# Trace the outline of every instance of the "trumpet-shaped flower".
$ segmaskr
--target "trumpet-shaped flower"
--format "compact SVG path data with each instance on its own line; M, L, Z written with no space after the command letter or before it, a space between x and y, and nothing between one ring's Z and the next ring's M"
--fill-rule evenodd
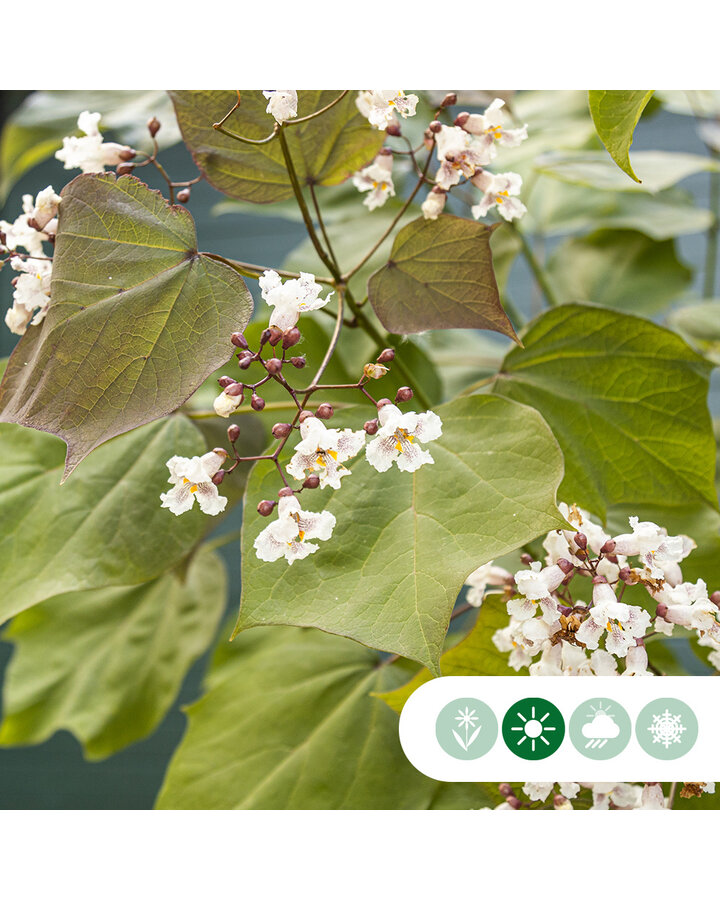
M227 498L219 495L218 489L211 479L219 471L227 457L226 451L214 451L190 458L174 456L166 462L170 473L169 482L175 486L169 491L160 495L162 507L170 509L175 515L179 515L191 509L196 499L203 513L215 516L224 510L227 504Z
M492 642L500 652L509 652L508 665L517 671L531 664L534 656L548 646L552 631L549 625L540 618L534 618L521 621L512 618L509 625L502 629L497 630L492 637Z
M415 115L418 98L415 94L406 95L403 90L373 90L371 91L360 91L356 100L356 105L361 114L375 127L381 130L385 130L389 124L397 121L396 113L405 118Z
M376 436L366 447L366 459L379 472L386 472L395 460L400 471L414 472L424 464L435 463L430 453L419 446L420 443L432 441L440 437L442 433L442 423L439 416L431 411L419 414L414 412L403 413L398 407L392 404L386 404L379 409L378 416L380 427Z
M582 642L590 650L598 648L600 637L605 634L605 650L621 658L626 656L629 648L635 646L637 638L643 638L650 624L650 615L646 610L617 601L616 595L608 583L594 584L593 593L593 604L588 617L577 631L577 640Z
M437 219L444 209L447 197L447 192L438 186L434 186L427 196L421 207L424 218L432 220Z
M353 183L360 192L368 192L363 202L371 211L383 205L389 197L395 196L395 192L392 177L393 158L391 154L379 154L371 165L361 170L353 176Z
M518 147L527 137L527 125L514 129L505 128L504 124L507 118L503 110L505 103L502 99L496 98L487 108L483 115L471 114L463 123L462 128L468 132L478 137L487 145L499 145L509 147Z
M123 159L123 154L131 149L127 146L104 141L99 129L101 114L85 111L78 117L78 129L85 133L83 137L70 136L63 138L63 148L55 153L55 157L63 163L66 170L80 168L83 173L101 173L105 171L105 166L117 166Z
M616 552L628 556L639 556L652 579L667 579L671 583L677 583L681 578L678 564L689 555L696 546L695 542L685 535L668 536L667 530L651 522L640 522L638 517L630 517L629 521L633 531L619 536L615 538Z
M301 273L299 278L286 280L284 284L275 270L266 270L258 281L262 297L273 309L268 323L285 331L296 325L302 312L316 310L326 305L333 295L332 291L324 298L319 297L322 286L316 283L314 274Z
M304 558L319 549L317 544L309 543L312 539L329 540L337 519L328 511L315 513L302 510L295 495L280 498L278 505L278 518L267 526L257 537L253 544L259 559L270 562L284 557L291 566L295 560Z
M521 596L508 601L508 611L511 615L520 620L528 619L534 616L539 605L543 616L548 625L557 622L559 617L557 601L550 595L562 582L566 576L559 566L553 565L543 569L541 562L533 562L528 570L521 570L515 574L515 580L518 592Z
M305 419L300 425L301 441L296 445L294 454L287 466L288 473L298 480L303 480L307 475L315 473L319 476L321 489L329 486L336 489L341 487L341 478L352 473L342 463L356 455L365 444L365 431L340 430L327 428L321 420L313 416Z
M522 217L527 210L523 203L517 197L522 185L522 179L520 175L510 172L497 174L481 171L472 177L472 183L483 192L483 196L479 203L471 207L471 211L475 219L485 217L492 208L496 208L501 217L508 221Z
M502 586L512 581L512 575L502 567L495 566L492 561L477 568L466 578L465 583L469 589L466 595L466 602L475 607L481 607L486 588L490 586Z
M495 152L494 147L486 144L458 126L443 126L436 136L437 157L441 165L435 177L436 185L443 190L448 190L460 182L462 176L470 178L491 162Z
M0 221L0 231L4 232L5 236L4 246L9 250L16 250L22 246L29 255L36 257L40 256L44 257L43 240L48 240L48 235L30 225L29 222L33 217L36 205L31 194L25 194L23 198L23 213L16 218L14 222Z
M38 325L45 317L49 305L52 271L52 261L48 259L23 259L15 256L11 261L11 267L16 271L22 272L16 280L13 298L13 306L6 312L5 323L14 334L24 334L29 324Z
M296 90L267 90L263 92L264 97L269 101L266 110L267 113L273 116L278 123L282 123L296 117L297 115L298 96Z

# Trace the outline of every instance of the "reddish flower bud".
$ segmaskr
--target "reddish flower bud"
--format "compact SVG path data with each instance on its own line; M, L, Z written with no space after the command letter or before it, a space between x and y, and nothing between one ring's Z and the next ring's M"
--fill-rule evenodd
M664 619L668 611L668 606L664 603L658 603L656 608L656 612L657 616Z
M212 477L212 482L216 485L220 485L223 481L226 473L224 470L220 469Z
M393 361L395 357L395 350L392 348L385 348L377 358L377 362L383 364L388 363Z
M301 424L309 418L314 416L313 412L309 410L305 410L299 414L298 421Z
M161 128L161 124L157 118L153 116L147 123L148 130L150 134L153 139L157 134Z
M185 204L190 200L191 192L189 186L180 190L177 194L177 198L178 202Z
M259 503L257 507L257 511L260 515L265 516L269 516L272 512L276 504L275 501L264 500Z
M233 379L228 376L222 376L218 379L218 383L221 388L225 388L232 384L236 383L234 378Z
M137 154L135 150L129 147L127 147L118 153L121 160L126 162L131 160L135 158Z
M304 480L302 487L309 489L316 489L320 483L320 478L316 475L310 475Z
M709 598L712 603L719 607L720 607L720 589L712 593Z
M381 398L377 403L377 408L379 409L385 406L390 404L392 402L387 398Z
M231 339L232 344L241 349L248 350L248 343L243 333L239 332L234 332L231 336L230 341Z
M595 575L592 579L592 584L607 584L608 582L606 577L602 575Z
M271 330L268 328L262 331L260 337L260 346L262 347L266 343L267 343L270 338L271 334Z
M574 571L574 567L572 563L568 560L564 558L559 558L556 563L561 570L563 572L567 575Z
M272 430L272 434L276 439L280 439L284 438L291 433L292 429L291 425L287 423L278 423L273 426Z
M470 114L467 112L461 112L456 117L454 121L454 125L459 127L463 127L466 123L468 119Z
M505 797L514 796L514 791L512 787L509 783L502 783L498 785L498 790L501 795Z
M368 435L375 435L377 432L379 427L379 423L377 419L372 419L374 420L369 420L364 423L363 428Z
M244 392L244 389L242 384L238 382L234 382L224 388L224 392L229 396L233 396L235 397L242 396Z
M298 327L294 325L294 327L284 332L282 340L282 345L283 349L288 349L298 343L301 338L301 333Z
M251 400L251 407L256 411L261 411L265 406L265 401L260 397L257 394L253 393Z
M290 362L295 368L300 369L304 368L306 364L306 360L304 356L299 357L294 357L290 359Z
M293 496L294 492L292 488L287 486L282 488L278 492L278 498Z
M387 125L386 129L386 133L391 136L400 137L402 133L399 123L392 122Z
M403 386L398 389L395 399L395 403L407 402L413 398L413 392L411 388L407 386Z
M131 163L123 162L116 167L116 172L118 176L128 175L132 173L135 166Z
M429 131L435 134L439 133L442 129L442 125L439 121L435 120L429 124Z
M272 375L278 374L282 368L282 360L278 358L271 358L266 362L265 366L268 373Z
M241 369L246 370L249 368L253 361L253 355L248 352L245 354L243 354L238 357L238 364Z
M532 556L525 552L521 554L520 560L523 565L530 565L534 561Z
M315 413L318 418L328 420L334 415L334 410L331 404L327 403L322 403L317 409Z
M630 584L635 583L635 579L632 572L632 568L625 566L619 570L618 576L620 580L626 583Z
M240 429L237 424L233 424L228 427L227 432L228 439L231 444L234 444L238 439L240 435Z
M271 326L267 330L269 333L268 341L271 346L275 346L283 340L283 334L282 330L275 326Z
M441 104L443 108L457 104L457 94L454 92L449 92L444 98Z
M506 801L513 809L520 809L523 803L515 796L509 796Z
M581 532L578 532L573 535L573 540L576 545L581 549L585 550L587 547L587 538L585 534Z
M600 550L601 554L608 555L613 554L616 546L616 542L612 539L608 539L602 546Z

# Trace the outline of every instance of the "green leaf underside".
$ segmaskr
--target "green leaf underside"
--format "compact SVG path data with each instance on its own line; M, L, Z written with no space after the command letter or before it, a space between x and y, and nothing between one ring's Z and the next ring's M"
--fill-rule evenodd
M214 129L213 124L222 120L237 101L236 91L170 91L184 140L197 164L216 188L234 198L260 204L288 199L293 193L283 158L280 142L276 139L258 146L244 144ZM291 154L301 184L338 185L372 160L384 141L385 133L373 129L355 107L356 92L350 92L326 113L304 124L287 127L286 134ZM275 121L266 111L267 101L259 91L243 91L240 108L224 123L227 129L251 139L263 139L272 132ZM338 97L339 91L299 91L298 116L302 117L321 109Z
M142 583L175 565L202 536L208 520L197 508L177 518L161 506L159 494L168 489L166 460L174 454L191 457L205 452L205 444L196 428L185 417L175 416L133 431L99 448L68 484L59 485L65 447L56 437L14 425L0 425L0 579L4 587L0 599L0 622L52 596L86 589Z
M52 282L52 301L43 325L29 328L13 353L0 389L0 421L17 423L61 436L68 443L65 477L95 448L113 436L168 414L181 405L230 354L229 334L246 326L252 311L252 301L241 277L224 264L198 254L193 219L184 208L168 206L162 196L131 176L80 175L63 190Z
M101 759L150 734L167 713L191 664L204 652L213 637L225 605L226 583L224 567L218 555L204 550L186 564L140 586L107 588L57 596L17 616L3 635L16 646L4 682L3 707L5 715L0 732L0 746L38 744L62 728L73 733L82 744L88 759Z
M562 458L554 439L541 417L530 409L489 396L475 396L450 402L437 410L443 422L443 438L427 445L435 461L410 474L396 469L378 474L360 454L352 464L352 475L344 477L341 489L303 494L303 503L314 510L322 506L335 514L337 522L331 541L320 543L318 552L289 566L284 559L268 564L257 559L252 543L267 521L253 512L258 502L277 493L277 472L267 463L257 464L248 484L243 531L243 595L236 632L259 625L280 624L308 626L354 638L369 646L415 659L436 672L451 611L465 577L479 565L555 528L560 520L555 505L555 491L562 477Z
M602 230L583 237L573 238L562 244L549 260L547 272L559 296L566 302L588 302L630 310L643 314L651 314L663 310L688 287L692 279L692 272L677 258L674 241L655 241L637 231L606 231Z
M491 228L473 221L443 214L436 220L417 219L409 223L396 235L388 263L371 277L368 286L369 299L382 324L391 332L406 334L435 329L460 328L479 328L496 331L517 341L517 336L501 304L493 268L490 247Z
M229 650L221 647L208 680L208 692L188 709L189 727L170 765L156 806L162 809L409 809L482 807L500 802L484 785L459 785L453 790L420 774L405 758L398 739L396 716L381 702L367 695L372 691L390 690L407 677L407 670L380 664L377 654L349 641L312 631L293 629L265 629L241 636Z
M709 364L675 334L646 320L593 306L567 305L546 312L523 332L524 350L514 349L507 355L493 391L537 408L551 427L565 456L565 477L560 492L561 499L579 504L604 517L606 506L623 503L655 503L665 506L701 503L718 508L714 482L715 446L707 404Z
M621 170L637 183L641 181L634 172L630 161L629 154L635 128L654 91L592 90L588 92L590 112L598 134L610 155Z
M507 627L509 619L505 603L491 595L485 599L473 627L461 641L443 654L440 664L442 676L510 676L521 674L508 666L508 654L500 652L492 642L492 636L497 630ZM395 690L374 695L385 702L389 707L399 714L412 693L423 684L432 679L433 675L428 669L422 669L408 682Z

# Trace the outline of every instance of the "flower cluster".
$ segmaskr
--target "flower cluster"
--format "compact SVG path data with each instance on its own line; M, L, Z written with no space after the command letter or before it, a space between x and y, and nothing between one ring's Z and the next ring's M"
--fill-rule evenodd
M5 322L13 333L23 335L29 325L37 325L44 319L49 305L52 271L52 259L45 253L44 244L54 242L58 224L57 215L61 199L50 185L33 199L32 195L23 195L23 213L12 223L0 220L0 254L9 253L11 268L20 274L14 279L13 305L6 313Z
M383 149L376 157L372 164L356 173L353 177L353 184L360 192L368 192L363 202L371 211L383 205L389 197L395 196L395 192L392 178L393 158L391 151Z
M66 170L78 168L84 173L103 173L106 166L116 166L133 158L136 154L130 147L111 142L104 142L99 129L102 114L83 111L78 118L78 129L84 133L82 137L70 136L63 138L63 148L55 153L55 157L63 163Z
M666 810L672 805L672 795L665 797L661 784L654 782L641 783L559 782L555 791L556 783L526 782L521 789L530 802L524 802L509 783L499 784L499 792L505 799L496 809L516 809L531 808L534 803L545 804L552 793L551 807L556 810L572 810L578 806L595 810L619 809L624 810ZM715 794L715 782L685 782L680 791L680 797L696 797L706 793ZM583 790L590 792L587 800L580 795Z
M356 100L356 105L360 113L377 129L384 130L390 125L398 125L397 115L407 118L415 115L418 98L415 94L406 95L402 90L366 90L360 91Z

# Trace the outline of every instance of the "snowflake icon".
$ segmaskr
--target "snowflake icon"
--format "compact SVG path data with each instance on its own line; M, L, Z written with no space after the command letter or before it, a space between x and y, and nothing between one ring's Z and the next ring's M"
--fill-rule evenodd
M653 743L660 743L667 749L673 744L682 744L682 734L688 729L682 724L682 718L681 714L673 715L667 707L662 714L657 715L653 714L653 723L647 728L651 734L653 739Z

